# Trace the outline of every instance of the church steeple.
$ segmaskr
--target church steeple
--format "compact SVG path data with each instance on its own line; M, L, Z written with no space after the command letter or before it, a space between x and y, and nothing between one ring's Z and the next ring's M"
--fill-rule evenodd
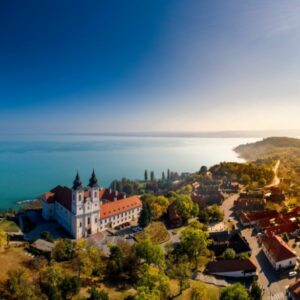
M99 187L98 182L98 180L95 173L94 168L93 170L90 180L89 178L89 182L88 186L92 188L94 188Z
M74 181L73 182L73 190L77 190L82 189L82 183L78 172L78 170Z

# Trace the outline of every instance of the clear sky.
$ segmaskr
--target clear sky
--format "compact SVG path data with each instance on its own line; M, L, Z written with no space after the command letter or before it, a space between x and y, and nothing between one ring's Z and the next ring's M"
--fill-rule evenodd
M54 1L11 0L0 2L0 132L92 132L115 131L196 131L258 129L300 129L300 1L256 0L247 1L181 0L116 0L72 1L62 0Z

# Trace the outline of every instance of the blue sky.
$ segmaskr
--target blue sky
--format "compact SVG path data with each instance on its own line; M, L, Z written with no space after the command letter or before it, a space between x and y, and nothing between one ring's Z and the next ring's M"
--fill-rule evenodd
M194 131L260 129L300 129L300 98L300 1L259 0L247 1L152 0L146 1L135 0L89 1L11 1L0 1L0 131L5 132L91 132L114 131Z

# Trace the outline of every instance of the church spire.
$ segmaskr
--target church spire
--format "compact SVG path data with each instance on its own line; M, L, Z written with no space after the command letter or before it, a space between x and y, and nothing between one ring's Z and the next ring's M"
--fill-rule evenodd
M98 180L95 173L94 168L90 179L89 180L89 184L88 186L92 188L97 187L99 187L98 182Z
M74 181L73 182L73 190L77 190L82 188L82 183L78 172L78 170Z

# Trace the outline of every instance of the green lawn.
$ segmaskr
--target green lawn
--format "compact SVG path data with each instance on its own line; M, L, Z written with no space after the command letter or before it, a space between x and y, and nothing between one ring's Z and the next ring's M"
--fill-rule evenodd
M1 231L10 232L18 232L19 230L19 229L18 225L14 222L5 220L0 218L0 229Z
M165 226L162 222L153 222L147 227L146 227L144 231L136 234L135 237L137 241L140 240L146 236L144 235L148 235L151 240L154 244L160 244L168 241L170 238L169 234Z

